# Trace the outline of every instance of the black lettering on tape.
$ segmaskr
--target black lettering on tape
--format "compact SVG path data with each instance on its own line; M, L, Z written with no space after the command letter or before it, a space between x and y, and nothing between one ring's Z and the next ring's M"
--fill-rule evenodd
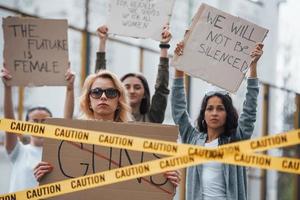
M136 175L142 175L150 171L150 166L147 164L143 164L145 165L141 165L128 168L117 170L115 173L115 177L118 179L120 179L133 176Z
M193 162L194 162L194 157L192 156L182 156L180 157L172 158L165 160L160 161L160 165L159 163L161 169L169 168L172 167L180 165L187 164Z
M129 147L133 146L133 139L124 138L116 136L111 136L99 135L99 137L98 141L101 143L110 144L121 145L123 147Z
M283 143L287 143L288 142L287 140L287 136L285 135L280 135L278 136L277 136L269 138L262 139L255 141L251 141L250 144L251 149L256 150L254 149L262 148L275 145L279 145Z
M45 187L42 187L44 186L34 189L28 190L26 193L28 199L34 199L42 197L47 195L52 194L60 193L61 191L61 185L59 184L51 184L53 185L49 185Z
M271 166L271 158L267 158L254 155L240 154L235 154L234 156L234 160L239 163L254 164L254 165L267 166Z
M16 200L17 198L16 199L16 194L8 194L10 195L6 195L2 197L0 197L0 200Z
M158 142L144 141L143 145L144 149L150 149L158 151L162 151L170 153L172 153L176 154L178 150L178 146L176 145L166 144Z
M106 181L105 176L105 174L103 174L97 175L99 174L91 176L85 177L83 177L79 179L73 180L70 182L71 186L71 188L75 189L85 187L89 187L97 184L102 183Z
M43 135L45 132L45 126L40 124L30 124L18 122L13 121L12 123L11 121L10 127L12 131L16 131L32 133L37 134Z
M300 170L300 161L299 161L283 160L282 163L282 167L285 169L291 169L296 171Z
M89 132L79 131L70 129L56 128L54 132L54 135L59 137L75 139L79 140L83 140L87 141L89 138Z

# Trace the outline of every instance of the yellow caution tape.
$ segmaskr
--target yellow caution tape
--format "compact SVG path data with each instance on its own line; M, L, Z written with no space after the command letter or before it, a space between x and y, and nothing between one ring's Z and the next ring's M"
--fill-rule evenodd
M27 199L29 200L34 199L47 198L83 190L120 182L133 179L144 176L149 176L154 174L191 166L203 163L205 160L199 156L194 156L184 155L182 156L171 157L143 163L102 172L80 177L61 181L41 186L36 188L8 194L0 196L0 200L17 199ZM236 153L229 159L226 156L226 163L244 166L257 167L265 169L273 169L281 171L296 173L300 174L299 165L300 165L300 161L296 159L282 158L273 158L269 156L257 155L252 155ZM295 168L288 168L294 165L298 165L298 170ZM217 158L216 161L220 161Z
M300 143L300 130L289 131L285 133L253 140L248 140L224 145L212 150L196 146L135 137L118 135L109 133L92 131L42 124L38 124L13 120L0 119L0 130L22 134L26 133L36 136L86 143L133 150L164 154L174 156L165 158L103 172L57 182L41 186L36 188L8 194L0 196L0 200L13 199L36 199L52 197L82 190L120 182L141 177L192 166L206 162L213 161L242 166L276 170L291 173L300 174L300 160L296 159L280 157L274 157L257 154L252 154L250 152L267 150L273 148L283 147L298 144Z
M241 141L220 146L215 149L208 149L203 147L187 144L182 144L152 139L121 135L98 131L93 131L81 129L52 125L27 122L7 119L0 119L0 130L21 134L29 134L35 136L75 142L91 144L117 148L121 148L125 149L173 156L176 155L180 155L210 153L210 152L223 154L235 152L257 152L275 148L284 147L299 144L300 142L300 129L257 139L247 140Z

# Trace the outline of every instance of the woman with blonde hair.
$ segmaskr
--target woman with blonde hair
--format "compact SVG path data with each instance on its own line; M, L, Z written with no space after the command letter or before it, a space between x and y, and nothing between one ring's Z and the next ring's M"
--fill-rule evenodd
M127 96L126 90L122 83L116 75L111 72L104 70L100 70L98 73L89 75L86 79L83 86L82 94L80 98L80 108L83 115L82 117L83 119L94 120L111 121L120 122L125 122L132 121L131 110ZM37 166L34 171L35 178L40 181L43 176L53 170L52 164L42 161Z
M124 86L123 85L116 75L106 70L100 70L98 73L89 75L86 79L83 86L82 94L80 100L80 108L83 113L83 119L107 120L119 122L127 122L132 120L131 115L131 110Z
M80 108L83 114L82 118L86 119L107 121L124 122L133 121L131 114L131 109L127 95L127 91L117 76L111 72L105 70L101 70L95 74L92 74L87 77L83 85L82 94L80 98ZM40 162L35 171L35 176L38 181L46 174L52 171L52 167L50 163L46 162ZM179 174L175 171L170 171L172 172L167 172L163 175L175 186L179 185L180 178Z

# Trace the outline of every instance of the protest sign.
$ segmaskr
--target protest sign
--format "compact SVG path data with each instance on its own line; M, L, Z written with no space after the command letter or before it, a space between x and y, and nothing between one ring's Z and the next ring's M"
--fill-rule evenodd
M41 86L45 85L52 86L62 86L67 84L64 75L66 73L68 66L68 48L67 31L68 27L67 20L60 20L40 19L30 18L9 17L3 18L4 44L4 55L5 65L12 76L12 79L8 81L8 85L19 86Z
M190 29L186 34L184 40L185 45L183 55L179 56L175 55L171 65L187 73L192 76L200 78L206 81L231 92L236 92L238 89L250 65L251 61L250 53L254 49L257 42L262 42L268 33L268 30L238 17L231 15L205 4L202 4L193 19Z
M110 0L110 10L108 18L107 25L109 29L109 33L125 36L140 38L151 38L160 42L161 38L161 34L164 25L168 23L170 19L174 3L174 0Z
M48 183L61 180L113 169L125 166L132 165L160 158L165 156L154 154L146 153L114 148L62 141L47 139L44 144L43 153L43 160L49 162L54 166L54 170L42 180L42 184ZM81 192L74 193L54 198L57 199L62 199L66 200L71 199L96 199L100 197L102 200L119 199L129 199L133 200L144 199L171 200L173 197L174 189L171 183L161 174L153 176L140 178L125 182ZM88 130L94 130L112 133L117 133L123 135L127 135L152 138L175 142L178 135L178 130L176 126L159 125L146 123L122 123L76 120L52 119L47 119L47 123L52 124L80 128ZM69 133L60 133L64 135Z

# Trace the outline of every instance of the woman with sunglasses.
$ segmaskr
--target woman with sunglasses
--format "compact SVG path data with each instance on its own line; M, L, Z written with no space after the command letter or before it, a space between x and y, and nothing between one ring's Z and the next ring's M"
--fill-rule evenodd
M231 97L226 92L213 92L207 93L202 102L198 119L197 120L197 127L194 127L191 122L187 110L187 106L184 88L183 71L176 71L172 92L172 112L175 123L179 125L180 133L183 142L191 144L204 146L210 148L236 141L249 139L252 135L256 118L257 98L259 90L256 70L257 62L263 53L262 49L263 45L258 43L255 48L251 53L252 61L250 65L250 71L247 83L247 91L241 114L239 118L237 112L232 103ZM187 179L186 200L221 200L234 199L243 200L247 199L247 190L246 186L247 182L247 176L245 167L223 164L215 162L211 162L188 168ZM175 52L178 56L183 55L184 43L182 42L177 45Z
M30 188L36 187L38 183L35 178L34 173L34 167L41 161L42 155L42 149L44 141L43 138L32 136L30 136L30 143L25 145L18 141L18 136L13 133L6 133L5 142L5 147L9 158L12 163L12 170L9 189L9 192L14 192ZM6 82L12 78L8 70L4 64L4 68L1 70L2 74L2 78L4 85L4 118L15 119L14 114L13 108L12 93L12 87L7 84ZM46 119L52 117L52 114L48 108L41 106L33 107L27 111L25 120L31 122L39 123L43 123ZM73 112L72 107L74 98L71 98L74 96L73 89L74 75L69 68L65 76L67 82L68 82L66 94L67 95L66 100L71 107L65 107L65 112L64 114L65 118L71 118L70 113L72 116Z
M80 107L83 114L82 118L86 119L108 121L123 122L127 122L132 121L131 113L131 109L128 101L127 92L122 83L115 74L105 70L100 70L98 73L89 75L86 79L83 86L82 93L80 100ZM35 176L38 181L46 174L52 171L52 167L50 163L46 162L40 162L40 163L35 170ZM172 184L176 186L179 184L179 177L176 172L165 172L165 177L169 179Z
M115 74L104 70L97 73L89 75L85 80L82 90L82 94L80 98L80 108L82 112L82 119L95 120L108 121L123 122L127 122L132 120L131 115L131 109L129 105L125 89L122 83ZM35 167L34 173L36 180L39 181L43 178L45 174L50 173L53 169L52 165L48 162L42 161Z
M170 47L169 42L172 37L168 26L165 26L162 32L162 38L160 46L161 50L160 55L160 61L158 69L158 73L155 86L155 92L152 97L152 101L150 103L150 92L148 83L146 78L142 74L136 73L129 73L123 76L121 80L124 84L128 92L129 96L130 104L135 121L146 122L161 123L164 121L164 117L167 104L167 100L169 93L168 85L169 79L169 69L168 48ZM107 37L108 27L104 25L98 28L97 32L100 40L99 47L99 52L97 52L96 68L95 70L96 72L103 69L106 69L105 50Z
M85 119L90 119L108 121L123 122L127 122L132 120L131 115L131 109L127 98L126 91L122 83L115 74L105 70L102 70L97 73L89 75L86 79L84 84L83 89L82 95L80 99L80 107Z
M160 53L160 62L158 66L158 72L155 87L155 92L150 101L150 97L151 98L149 86L146 78L142 74L138 73L128 73L124 75L121 79L128 93L133 116L135 121L143 122L162 123L164 120L165 112L167 105L167 101L169 93L168 85L169 83L169 65L168 50L170 46L169 43L172 37L171 33L169 31L169 27L167 24L163 29L161 36L162 36L160 45L159 46L161 50ZM95 72L101 70L106 69L105 51L106 47L106 43L108 35L108 28L105 24L97 29L97 33L100 41L97 56ZM180 171L171 171L164 173L165 177L169 179L174 186L178 186L180 179Z

